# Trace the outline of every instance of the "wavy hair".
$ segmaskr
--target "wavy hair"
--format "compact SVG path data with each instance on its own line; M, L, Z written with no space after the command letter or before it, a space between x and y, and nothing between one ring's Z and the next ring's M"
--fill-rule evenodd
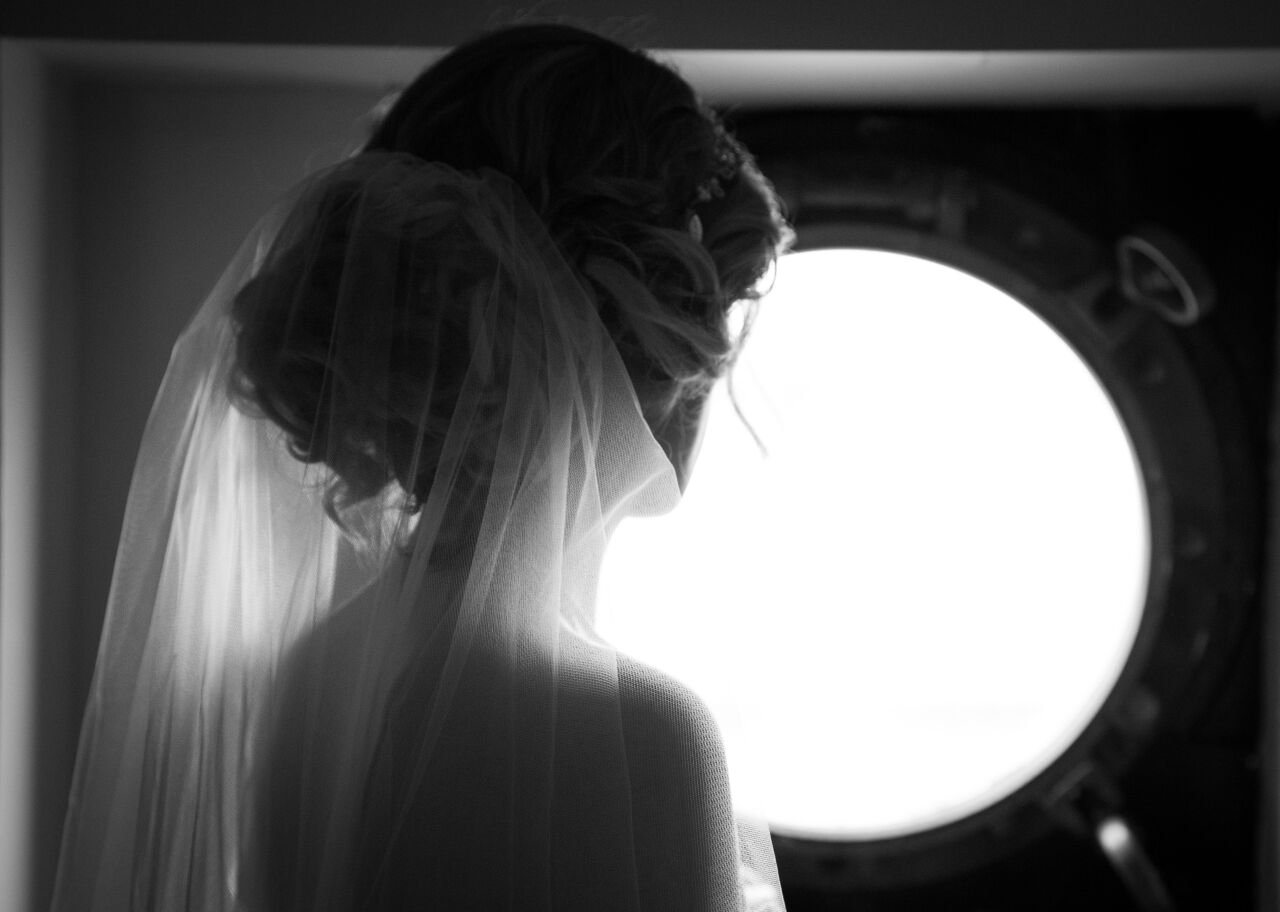
M679 470L711 386L730 369L750 324L761 280L791 237L778 198L746 150L676 72L645 53L577 28L561 25L521 25L488 33L445 54L401 92L373 129L363 151L401 153L466 172L493 168L517 184L588 291L622 358L650 427ZM304 379L271 368L275 364L324 365L324 350L281 354L282 334L267 321L246 316L273 282L259 282L235 304L239 315L236 390L284 428L299 459L326 462L338 476L329 502L354 503L403 473L408 453L371 453L368 442L353 442L350 454L330 451L348 435L317 432L314 415L342 424L334 404L364 399L343 394L341 377L316 374ZM730 310L742 303L742 331L731 331ZM397 440L394 405L387 403L391 440ZM423 442L407 438L397 445L418 451ZM312 452L315 441L327 441L324 451ZM310 344L327 345L322 332ZM419 504L426 492L411 490Z

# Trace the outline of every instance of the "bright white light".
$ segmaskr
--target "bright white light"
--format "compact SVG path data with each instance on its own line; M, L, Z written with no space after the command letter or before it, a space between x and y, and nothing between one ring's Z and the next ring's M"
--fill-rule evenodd
M763 456L737 419L723 387L713 397L710 428L684 502L672 516L624 522L611 545L601 587L600 628L620 649L673 673L704 696L722 721L736 801L783 832L849 838L880 838L930 828L979 810L1025 784L1078 736L1112 688L1133 644L1145 595L1149 544L1146 505L1132 449L1108 397L1075 352L1028 308L973 276L916 257L863 250L831 250L792 254L783 260L736 375L739 400L769 451Z
M1105 819L1098 826L1096 832L1099 842L1108 855L1114 858L1120 858L1131 853L1133 848L1133 840L1131 831L1123 819L1113 816Z

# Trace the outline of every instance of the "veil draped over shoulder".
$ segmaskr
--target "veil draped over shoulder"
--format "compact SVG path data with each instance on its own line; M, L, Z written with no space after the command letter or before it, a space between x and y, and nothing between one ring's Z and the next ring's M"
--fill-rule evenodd
M361 910L365 909L688 910L782 909L767 831L735 819L719 736L704 705L681 684L616 652L593 631L595 591L603 550L622 517L670 511L681 496L673 467L644 420L630 378L592 300L515 184L494 171L462 172L400 154L365 152L307 179L259 224L177 343L145 432L131 488L65 828L54 910Z

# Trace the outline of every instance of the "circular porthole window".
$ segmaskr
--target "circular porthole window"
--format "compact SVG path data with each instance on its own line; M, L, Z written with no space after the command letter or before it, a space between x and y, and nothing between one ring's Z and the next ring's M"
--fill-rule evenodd
M1135 643L1147 594L1151 542L1145 488L1131 442L1106 391L1074 349L1029 307L973 275L919 256L839 247L785 256L734 376L735 394L751 429L739 419L724 383L714 392L704 444L683 503L672 516L623 523L607 553L599 600L599 630L620 649L676 675L706 697L724 730L736 800L783 835L816 840L881 840L936 828L980 811L1025 786L1080 736L1114 687Z

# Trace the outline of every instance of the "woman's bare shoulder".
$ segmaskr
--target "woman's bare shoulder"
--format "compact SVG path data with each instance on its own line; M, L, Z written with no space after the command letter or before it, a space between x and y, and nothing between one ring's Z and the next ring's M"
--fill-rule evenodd
M717 722L705 701L693 690L670 675L621 653L617 658L619 694L630 779L636 846L645 908L712 910L737 909L737 862L736 833L723 740Z
M625 723L638 735L647 734L662 739L666 748L683 746L723 761L722 737L714 715L702 697L685 684L669 674L623 653L617 653L617 664L620 701Z
M597 717L598 721L621 714L629 755L634 750L646 755L660 753L667 757L701 753L722 764L723 754L721 735L714 716L704 700L691 688L670 674L603 643L568 633L561 638L559 654L561 662L570 673L562 675L562 699Z

